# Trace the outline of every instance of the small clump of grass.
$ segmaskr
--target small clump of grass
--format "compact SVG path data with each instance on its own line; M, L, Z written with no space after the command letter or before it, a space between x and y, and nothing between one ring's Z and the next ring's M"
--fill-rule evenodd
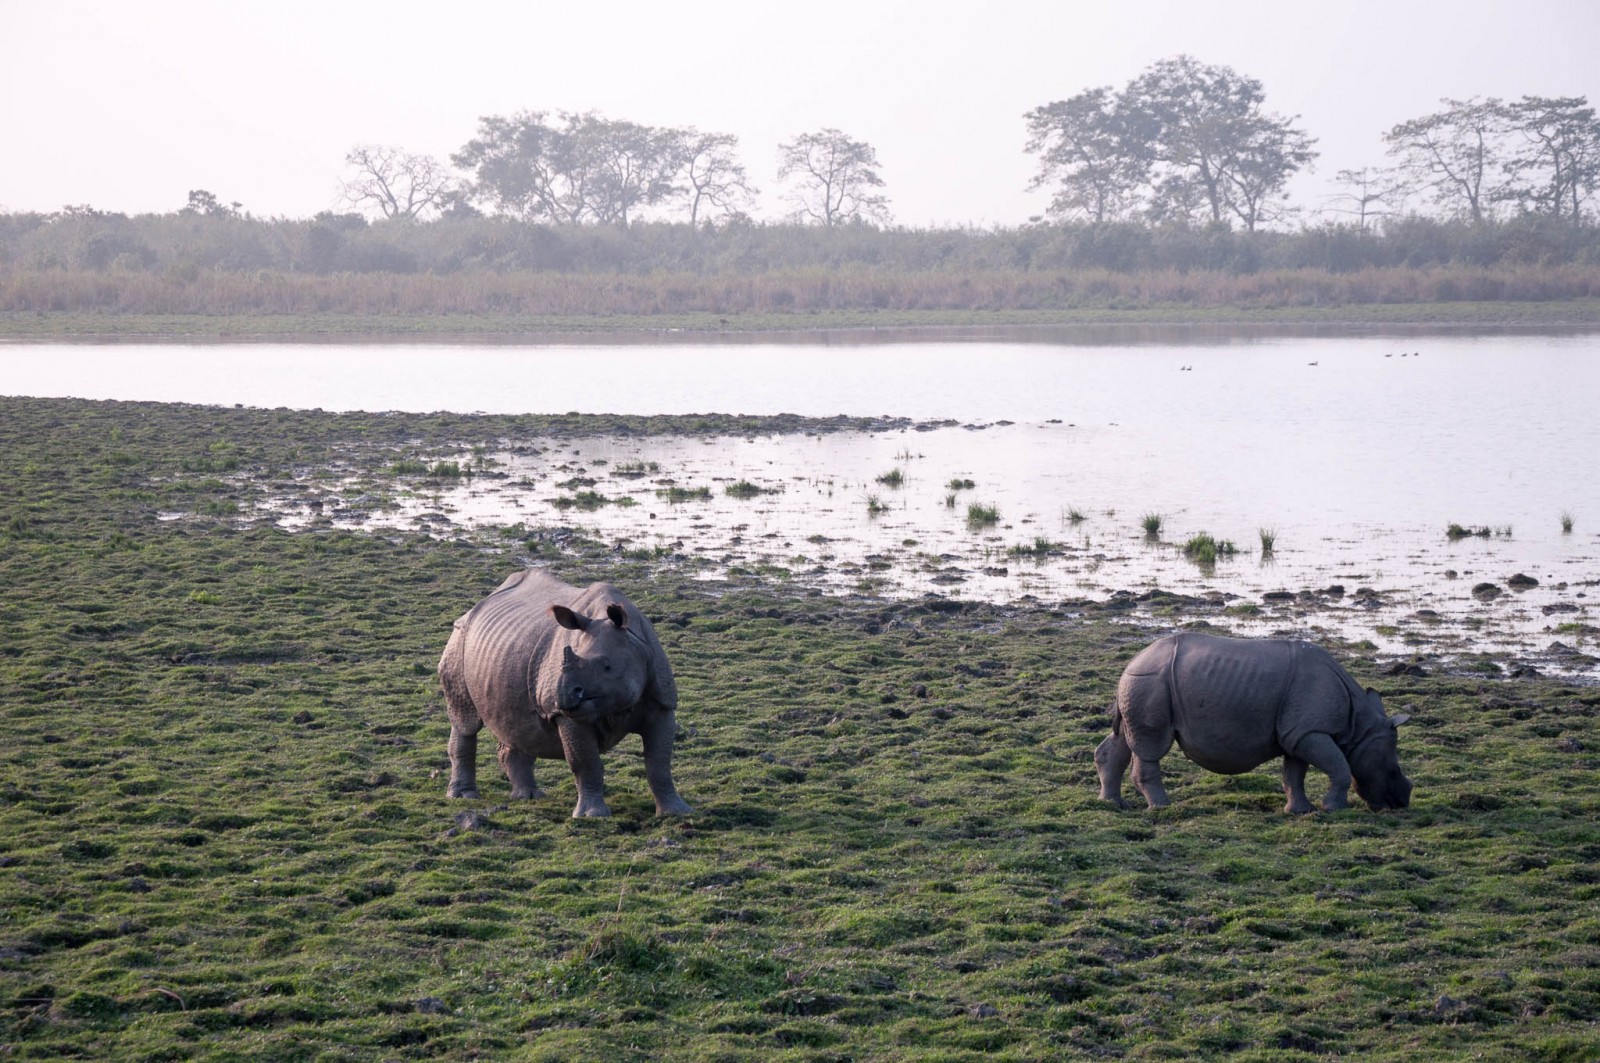
M428 471L427 463L414 459L402 459L393 463L390 468L391 473L398 476L415 475L415 476L426 475Z
M905 481L905 477L903 471L898 467L876 477L876 482L894 489L902 487Z
M948 482L947 486L949 490L954 491L966 490L975 488L975 483L972 479L953 478Z
M1064 518L1067 523L1075 526L1084 522L1087 518L1083 512L1075 507L1068 507L1064 514Z
M1261 551L1262 556L1267 556L1272 554L1274 550L1276 537L1276 531L1273 529L1263 527L1258 529Z
M1208 533L1202 531L1188 540L1183 547L1183 552L1186 557L1200 565L1214 565L1219 557L1230 557L1237 554L1237 546L1230 540L1217 540Z
M999 522L999 513L997 507L978 503L970 503L967 509L967 522L970 526L979 527L991 526Z
M657 462L632 461L620 463L613 468L612 472L614 476L625 478L639 478L657 473L660 467Z
M957 500L957 496L955 492L948 492L944 498L944 503L947 508L952 509L955 507Z
M1488 526L1478 526L1466 527L1453 522L1447 526L1446 537L1451 541L1458 541L1463 538L1474 537L1489 538L1493 533Z
M887 507L878 495L874 494L868 494L866 498L866 506L869 517L875 517L887 510Z
M1059 545L1043 536L1036 536L1032 544L1015 544L1007 550L1008 556L1022 558L1043 559L1059 549Z
M1158 538L1163 525L1163 518L1160 513L1150 512L1144 515L1141 520L1141 526L1148 538Z
M710 500L712 496L710 489L704 486L689 488L671 486L656 491L657 496L664 499L671 504L693 501L703 501Z
M776 489L770 489L764 488L747 480L742 479L734 483L726 485L724 490L727 495L740 499L747 499L770 493L776 493Z
M439 461L427 470L427 474L430 478L439 479L458 479L462 477L463 470L460 464L454 461Z
M1563 510L1560 516L1560 524L1563 534L1571 534L1575 523L1573 514L1569 511Z
M600 493L590 490L578 491L574 496L562 496L550 500L550 504L560 510L575 508L586 510L595 510L612 503L611 499ZM633 504L631 498L628 504Z

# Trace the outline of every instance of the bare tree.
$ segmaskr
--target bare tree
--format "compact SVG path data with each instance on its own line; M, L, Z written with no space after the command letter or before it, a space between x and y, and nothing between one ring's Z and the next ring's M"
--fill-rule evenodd
M794 217L832 227L858 220L887 222L890 218L886 197L871 190L885 186L877 171L879 164L875 150L867 143L854 140L837 129L827 128L818 132L803 134L779 146L779 179L799 178L786 197L795 208Z
M1396 125L1385 136L1389 153L1398 159L1398 166L1412 188L1430 193L1437 204L1477 225L1486 219L1501 191L1494 178L1507 160L1503 140L1508 129L1506 105L1494 98L1462 100L1444 98L1445 110Z
M392 146L360 145L350 151L344 159L353 172L343 183L342 200L355 209L375 209L386 218L415 219L427 211L440 209L455 187L455 180L443 163L430 156L414 154Z
M1398 205L1396 201L1403 189L1403 183L1393 170L1379 167L1363 167L1358 169L1341 170L1335 176L1335 180L1348 191L1336 193L1328 198L1330 212L1355 216L1358 221L1358 229L1363 232L1367 231L1370 220L1391 214Z
M703 133L691 127L677 132L681 140L683 163L683 176L687 184L690 224L697 225L703 213L716 209L726 215L738 214L749 205L758 189L748 184L745 170L734 154L739 140L733 134Z

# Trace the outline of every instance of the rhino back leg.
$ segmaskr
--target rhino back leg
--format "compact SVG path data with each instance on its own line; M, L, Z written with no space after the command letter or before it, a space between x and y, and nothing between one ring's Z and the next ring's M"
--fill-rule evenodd
M1128 808L1127 802L1121 796L1122 782L1132 758L1132 751L1122 736L1120 717L1114 711L1112 732L1095 750L1094 758L1100 782L1100 798L1119 808Z
M657 815L689 815L693 810L676 790L671 771L671 764L676 728L675 716L670 710L651 714L641 731L647 781L656 805Z
M1160 761L1173 745L1175 738L1172 707L1164 675L1126 676L1118 689L1118 704L1122 736L1130 751L1134 784L1151 808L1166 807L1171 802L1162 782Z
M535 781L533 769L534 756L501 743L497 752L497 758L501 768L511 785L511 798L516 800L543 798L544 793Z
M451 725L447 749L451 764L451 775L446 794L453 798L478 798L476 776L477 736L483 723L469 692L461 670L461 651L458 632L453 634L441 659L438 671Z

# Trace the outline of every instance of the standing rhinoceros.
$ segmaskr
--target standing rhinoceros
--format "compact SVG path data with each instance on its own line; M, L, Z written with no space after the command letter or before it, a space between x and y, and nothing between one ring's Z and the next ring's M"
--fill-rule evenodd
M1303 641L1234 639L1186 632L1159 639L1139 653L1126 667L1118 686L1111 734L1095 751L1102 798L1122 808L1121 781L1131 759L1135 784L1153 809L1170 803L1160 775L1160 761L1175 741L1188 758L1212 772L1240 774L1282 755L1283 785L1291 814L1313 811L1303 786L1308 763L1328 774L1330 786L1322 806L1329 810L1345 808L1352 777L1360 795L1372 810L1407 807L1412 786L1399 767L1395 729L1409 716L1387 717L1377 691L1362 688L1324 649Z
M578 798L573 817L608 816L600 756L631 732L642 736L646 773L659 816L689 814L692 810L675 789L671 774L677 695L673 674L652 626L631 601L613 586L598 582L581 591L541 572L527 570L515 573L455 623L438 668L450 718L451 797L477 797L476 770L477 733L485 724L499 741L498 758L517 800L543 796L532 773L535 758L565 759L577 782Z

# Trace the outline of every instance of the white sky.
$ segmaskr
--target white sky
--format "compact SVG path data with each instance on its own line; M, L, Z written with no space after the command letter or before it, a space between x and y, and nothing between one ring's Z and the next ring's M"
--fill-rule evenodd
M134 213L175 211L197 187L260 216L304 217L336 206L345 153L357 143L381 143L446 158L474 135L479 116L529 109L597 110L610 117L736 134L751 178L763 190L757 217L781 215L775 146L797 134L832 126L876 147L895 220L905 225L1014 224L1044 210L1047 193L1025 191L1036 161L1024 153L1024 111L1099 84L1120 88L1156 60L1184 52L1263 81L1270 110L1293 116L1320 142L1316 175L1298 182L1296 202L1315 207L1336 170L1383 163L1382 131L1433 110L1441 96L1583 95L1600 105L1600 0L1237 0L1213 4L1198 0L967 0L811 0L787 5L755 0L621 0L428 3L401 0L0 0L0 211L55 210L69 203Z

